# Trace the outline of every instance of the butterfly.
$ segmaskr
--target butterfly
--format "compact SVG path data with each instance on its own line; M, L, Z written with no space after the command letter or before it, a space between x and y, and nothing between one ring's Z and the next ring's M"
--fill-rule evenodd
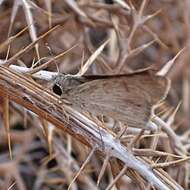
M119 121L131 127L145 128L147 123L150 118L153 106L157 104L161 101L165 99L168 93L170 85L170 80L163 76L158 76L150 72L150 70L145 70L143 71L137 71L133 73L129 74L113 75L85 75L81 76L60 74L55 77L52 84L52 89L55 94L59 95L61 99L65 100L73 108L80 112L86 112L90 113L94 115L102 115L110 117L117 121Z

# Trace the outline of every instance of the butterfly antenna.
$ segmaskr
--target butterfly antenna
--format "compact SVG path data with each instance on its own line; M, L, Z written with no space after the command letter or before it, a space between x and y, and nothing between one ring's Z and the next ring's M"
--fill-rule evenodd
M48 50L51 56L53 57L54 55L51 48L48 43L44 44L46 45L46 47ZM57 61L55 60L52 61L55 63L56 69L58 73L59 75L60 73L60 72Z

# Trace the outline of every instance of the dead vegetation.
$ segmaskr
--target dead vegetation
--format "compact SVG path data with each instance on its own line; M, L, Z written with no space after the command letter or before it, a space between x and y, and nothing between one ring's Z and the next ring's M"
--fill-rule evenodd
M0 189L17 189L21 190L56 189L89 189L93 190L100 189L157 189L161 190L178 189L189 189L189 149L190 145L189 136L190 104L189 99L190 95L189 52L190 14L190 2L186 0L179 1L175 0L157 0L128 1L118 0L110 1L64 0L48 1L18 0L0 0L0 127ZM100 116L95 117L87 113L80 113L71 107L63 103L58 96L51 91L50 82L58 72L80 76L87 74L117 74L130 73L138 69L141 69L151 67L157 70L157 75L170 77L172 83L171 88L166 100L154 110L147 129L131 128L110 118Z

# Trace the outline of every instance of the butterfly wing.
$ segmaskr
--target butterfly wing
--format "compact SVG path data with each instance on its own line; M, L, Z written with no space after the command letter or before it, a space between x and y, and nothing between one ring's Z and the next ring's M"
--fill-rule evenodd
M116 120L120 121L126 124L131 127L139 127L141 128L145 126L149 119L151 114L151 110L152 106L164 98L167 93L168 89L168 82L166 78L157 76L153 76L145 72L129 75L123 75L119 76L107 77L86 82L80 85L74 87L68 90L67 93L63 93L63 98L66 98L70 103L71 101L71 106L79 111L84 111L92 113L98 115L103 115L111 117Z

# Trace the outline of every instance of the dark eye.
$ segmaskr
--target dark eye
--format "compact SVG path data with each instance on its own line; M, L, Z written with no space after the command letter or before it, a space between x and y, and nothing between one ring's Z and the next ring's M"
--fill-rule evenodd
M52 88L54 93L60 96L62 95L62 90L60 86L56 84L54 84L53 88Z

